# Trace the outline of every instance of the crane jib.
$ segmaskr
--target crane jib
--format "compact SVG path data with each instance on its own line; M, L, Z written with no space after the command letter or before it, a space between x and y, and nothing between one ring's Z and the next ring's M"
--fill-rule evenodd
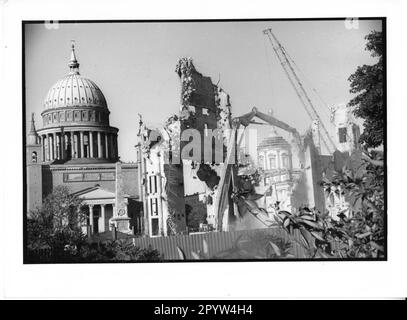
M267 29L262 32L267 36L278 59L289 81L300 101L307 113L311 120L317 120L319 123L321 130L322 128L321 140L327 149L329 153L332 153L336 148L335 142L334 142L314 106L302 83L290 62L287 56L288 54L285 49L278 40L274 34L271 29Z

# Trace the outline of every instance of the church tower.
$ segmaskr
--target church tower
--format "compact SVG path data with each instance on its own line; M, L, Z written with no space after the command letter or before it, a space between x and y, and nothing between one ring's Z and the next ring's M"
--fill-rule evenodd
M41 146L35 126L34 113L32 113L31 118L31 125L30 130L27 137L26 152L27 170L27 181L28 189L27 195L28 211L32 210L41 205L42 201L42 167L40 162Z

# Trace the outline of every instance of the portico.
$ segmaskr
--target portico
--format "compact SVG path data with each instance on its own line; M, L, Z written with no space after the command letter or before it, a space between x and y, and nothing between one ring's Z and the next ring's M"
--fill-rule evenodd
M83 232L87 234L88 225L92 234L102 233L111 230L113 224L112 219L118 216L116 210L115 201L115 193L101 188L98 186L86 189L75 193L78 197L83 200L84 209L87 214L86 222L82 226ZM126 206L128 204L128 200L126 196L125 201Z

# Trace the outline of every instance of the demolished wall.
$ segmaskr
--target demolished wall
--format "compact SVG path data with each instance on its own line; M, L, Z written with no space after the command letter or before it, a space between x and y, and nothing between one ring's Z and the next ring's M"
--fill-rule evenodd
M224 146L224 136L222 131L215 133L212 140L211 130L230 128L230 105L229 96L220 88L212 83L211 78L204 76L196 70L190 58L183 58L178 61L176 72L180 78L181 84L181 104L179 113L168 118L162 129L153 129L144 127L141 134L143 142L141 147L141 151L144 162L144 182L143 189L145 193L145 209L149 218L150 235L167 235L183 233L187 228L187 224L185 208L185 198L194 193L198 193L198 197L205 200L205 207L209 223L216 227L216 218L213 212L213 200L216 199L220 172L223 166L223 158L215 164L216 154L213 149L217 145ZM199 148L187 152L191 139L183 141L188 129L193 129L199 133ZM222 154L226 148L221 148Z

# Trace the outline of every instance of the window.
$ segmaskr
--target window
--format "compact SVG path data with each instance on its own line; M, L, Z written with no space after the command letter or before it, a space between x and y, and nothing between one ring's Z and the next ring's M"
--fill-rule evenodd
M282 167L286 169L290 168L289 167L289 158L287 154L283 154L282 157Z
M339 128L339 142L342 143L347 142L347 128L345 127L341 128Z
M83 181L83 174L81 173L71 173L67 174L64 174L64 181L66 182L79 181Z
M93 173L88 172L84 173L64 173L63 177L63 181L66 182L73 182L92 181L114 181L115 179L115 173L113 172Z
M158 218L153 218L155 219L151 219L152 227L152 235L155 236L159 235L159 222Z
M151 216L158 216L158 199L156 198L150 198L150 212Z
M151 194L157 193L158 189L157 188L157 176L155 175L151 175L153 176L149 176L149 193L153 193Z
M260 156L259 159L259 164L260 168L265 169L264 162L264 156Z
M276 169L276 157L274 155L270 155L269 158L269 163L270 169Z

